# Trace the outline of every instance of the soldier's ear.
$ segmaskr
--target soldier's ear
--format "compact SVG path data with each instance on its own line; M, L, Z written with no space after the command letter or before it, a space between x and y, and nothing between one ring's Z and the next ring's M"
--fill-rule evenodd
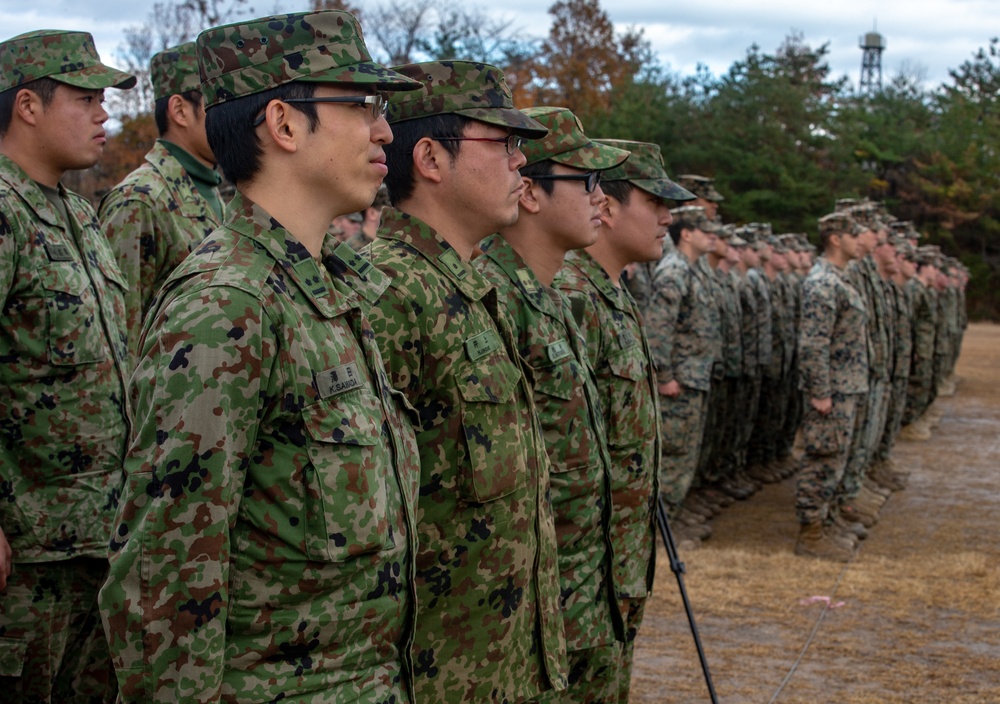
M443 148L439 142L428 137L423 137L415 144L412 154L414 175L435 183L440 183L444 175L444 166L446 162L450 162L450 154Z
M43 101L39 95L30 89L25 88L18 91L14 98L14 103L12 112L24 122L30 125L35 125L44 109Z
M519 207L531 214L537 214L541 207L538 196L541 188L537 182L527 177L522 177L522 181L524 188L519 199Z

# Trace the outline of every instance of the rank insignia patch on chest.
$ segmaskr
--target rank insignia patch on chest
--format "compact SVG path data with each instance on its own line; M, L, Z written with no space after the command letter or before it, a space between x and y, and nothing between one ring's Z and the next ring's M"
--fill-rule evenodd
M626 329L621 329L618 334L618 338L619 344L622 349L627 349L637 345L637 340L630 330Z
M568 343L564 340L559 340L550 344L546 348L548 358L550 362L557 362L567 358L572 354Z
M55 243L46 243L45 247L49 260L54 262L59 261L73 261L72 251L68 245Z
M500 349L501 347L500 341L496 333L490 329L466 339L464 344L470 361L476 361Z
M316 374L316 385L320 398L329 398L351 390L361 386L361 376L355 362L351 362Z

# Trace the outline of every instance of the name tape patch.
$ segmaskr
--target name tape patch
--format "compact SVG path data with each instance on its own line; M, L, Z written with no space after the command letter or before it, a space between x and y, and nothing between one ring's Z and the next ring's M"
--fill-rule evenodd
M501 349L500 341L495 331L487 330L472 337L466 340L464 344L468 355L471 361L475 361L496 351Z
M317 390L321 398L329 398L361 386L362 379L356 364L352 362L321 372L316 375Z

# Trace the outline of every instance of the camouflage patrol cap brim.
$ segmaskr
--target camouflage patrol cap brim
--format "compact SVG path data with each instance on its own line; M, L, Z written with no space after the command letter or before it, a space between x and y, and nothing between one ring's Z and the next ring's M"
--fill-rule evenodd
M723 226L709 218L704 208L700 206L682 206L670 210L673 220L673 224L677 225L682 228L699 229L705 233L718 235Z
M150 61L150 75L155 100L190 91L200 91L201 87L196 46L194 42L188 42L155 54Z
M631 152L629 159L619 166L602 174L602 181L627 181L633 185L655 196L676 201L691 201L697 197L670 179L665 169L660 147L652 143L623 140L600 139L596 141L602 144Z
M847 212L843 211L838 211L821 217L818 221L818 229L820 237L832 235L844 235L855 236L859 235L865 231L866 227L859 224L855 218Z
M714 179L698 175L688 174L676 176L675 181L682 187L694 194L696 198L700 198L712 202L720 202L725 200L723 196L714 188Z
M489 124L510 129L512 133L530 139L537 139L546 136L548 130L536 121L514 107L511 93L501 69L488 64L466 61L451 60L410 64L394 67L395 71L420 83L420 90L390 96L387 118L390 124L442 114L455 114Z
M0 91L5 91L41 78L50 78L78 88L97 90L109 88L130 89L136 84L136 77L101 63L91 33L75 31L40 30L19 35L0 43Z
M527 160L526 165L548 160L567 166L587 171L606 171L623 163L631 156L628 151L598 143L587 137L580 121L569 109L558 107L532 107L522 110L526 115L540 124L548 130L547 136L525 142L521 148Z
M415 90L421 87L407 78L373 61L364 41L360 25L351 13L330 10L310 13L296 13L235 23L204 30L196 40L202 88L207 108L229 100L259 93L294 81L343 84L388 91Z

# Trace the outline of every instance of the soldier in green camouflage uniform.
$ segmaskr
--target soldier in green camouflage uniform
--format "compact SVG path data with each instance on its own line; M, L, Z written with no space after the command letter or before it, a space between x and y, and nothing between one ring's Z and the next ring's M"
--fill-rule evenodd
M121 487L121 463L127 441L125 285L89 202L60 185L64 170L93 167L103 153L105 112L101 104L105 87L132 88L135 78L101 64L90 34L47 30L23 34L0 43L0 286L3 300L0 316L0 438L0 678L4 702L113 702L116 687L96 605L97 591L107 572L107 544Z
M515 108L502 72L493 66L458 60L407 65L397 70L422 82L422 89L402 98L392 96L389 113L396 140L386 148L389 175L386 180L392 207L385 211L370 258L390 279L389 295L378 302L374 325L393 384L413 408L420 453L416 621L413 651L416 700L427 702L474 700L519 701L566 687L566 658L560 609L555 529L549 499L548 461L534 410L531 390L520 369L512 325L497 291L469 262L480 240L517 220L522 182L517 169L525 163L518 139L543 137L548 130Z
M803 434L805 451L796 489L796 510L801 529L796 547L796 554L846 561L852 556L855 542L834 524L836 495L848 462L852 436L856 429L856 410L864 398L868 382L868 351L865 331L867 315L863 299L849 281L845 266L859 255L858 237L863 229L845 213L835 213L819 219L820 241L826 255L817 261L804 283L802 323L798 341L801 357L799 386L806 400Z
M369 319L369 308L388 293L386 279L348 248L323 239L334 215L357 211L372 201L386 169L376 155L391 138L379 92L419 86L371 61L356 20L349 13L328 11L264 18L208 29L197 40L210 143L225 174L238 188L224 222L176 268L155 300L143 331L131 392L138 415L125 465L126 486L111 545L111 574L99 597L124 702L411 701L409 646L412 622L417 483L416 444L401 401L391 390Z
M160 137L145 157L144 163L104 196L99 209L99 215L110 242L116 251L119 266L129 285L126 298L130 352L134 357L144 316L154 296L172 271L198 243L221 224L222 203L217 189L222 177L214 170L215 161L207 142L204 111L194 42L190 42L154 55L150 63L157 123Z
M601 206L605 199L599 183L600 172L623 163L630 153L590 141L574 114L565 108L535 107L522 111L550 130L545 138L528 141L523 149L527 162L521 172L525 187L521 195L517 222L481 243L486 255L476 259L476 267L495 287L513 321L518 353L529 369L535 404L550 462L550 490L557 537L561 600L569 669L567 690L543 694L539 701L605 704L616 701L622 634L621 619L611 583L612 555L608 531L611 509L610 467L604 422L586 346L571 315L569 302L551 285L566 252L593 244L599 234Z
M661 406L663 454L660 477L661 492L672 516L677 512L695 477L705 425L708 397L713 380L713 371L721 346L720 322L717 310L711 299L711 290L696 266L698 258L714 248L717 226L708 219L702 207L685 206L672 211L674 219L668 230L677 250L659 264L653 284L654 298L647 317L649 339L657 374Z
M653 585L655 548L655 502L658 495L658 471L661 455L655 372L638 305L621 282L621 271L632 262L659 262L671 217L667 200L690 200L692 195L669 180L658 146L647 143L601 139L606 144L632 152L625 164L603 174L602 187L608 195L598 241L584 251L570 251L554 282L569 298L574 316L586 340L591 366L596 374L612 468L611 540L614 553L613 584L624 620L626 640L619 677L618 704L628 703L635 638L641 625L645 604Z
M911 365L908 379L906 409L904 413L902 435L911 440L925 440L929 438L929 430L922 424L915 426L924 414L929 404L933 378L933 364L935 344L937 308L933 283L937 276L936 259L922 246L915 253L916 274L907 283L913 312Z
M756 319L747 323L755 327L757 343L756 365L747 372L753 378L745 428L743 432L746 438L742 455L742 465L750 481L764 481L770 479L770 474L766 472L763 461L765 445L761 436L765 423L759 416L763 406L764 380L771 368L773 349L773 315L770 286L763 266L770 253L761 223L751 223L741 228L741 236L749 242L743 256L746 280L752 294L756 309Z

